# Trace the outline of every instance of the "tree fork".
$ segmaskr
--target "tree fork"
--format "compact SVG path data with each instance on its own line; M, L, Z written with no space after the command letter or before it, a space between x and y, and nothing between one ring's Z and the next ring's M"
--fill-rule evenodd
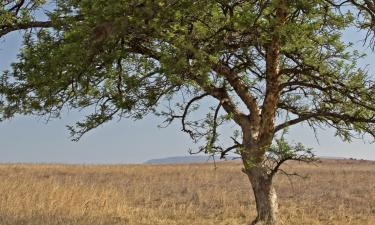
M257 216L251 225L276 225L278 220L277 216L278 212L278 205L276 192L272 184L272 176L269 175L267 169L263 164L267 147L271 145L274 134L275 126L275 115L280 95L279 86L280 49L282 44L281 37L281 30L287 20L287 0L279 0L276 10L275 30L266 52L266 81L267 79L266 95L263 103L261 117L261 123L258 129L257 135L250 135L251 143L247 144L252 146L243 154L247 154L243 159L246 173L252 186L256 202Z

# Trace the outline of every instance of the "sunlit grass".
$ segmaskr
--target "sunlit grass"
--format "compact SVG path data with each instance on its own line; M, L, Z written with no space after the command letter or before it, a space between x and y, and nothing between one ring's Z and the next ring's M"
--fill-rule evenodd
M245 175L241 173L241 164L237 162L218 163L216 170L212 164L164 165L88 166L7 164L0 166L0 225L81 224L94 225L99 224L162 225L238 225L246 225L255 215L255 206L249 183ZM285 169L311 175L306 179L294 178L290 180L284 176L279 176L275 182L280 201L280 218L283 224L342 224L375 225L375 162L359 161L327 160L317 166L300 164L288 164Z

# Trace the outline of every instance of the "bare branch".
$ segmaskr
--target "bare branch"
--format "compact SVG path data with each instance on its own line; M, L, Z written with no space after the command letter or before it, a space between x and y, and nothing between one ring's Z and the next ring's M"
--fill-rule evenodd
M244 83L242 78L240 77L232 70L229 67L225 66L223 62L214 65L214 71L218 73L219 74L224 75L227 80L231 85L234 89L239 97L240 97L247 107L253 118L257 121L259 120L259 110L256 99L249 91L249 87Z
M241 148L244 146L241 144L236 144L232 146L225 149L220 149L220 159L224 159L226 157L227 153L235 149Z
M189 134L192 139L195 139L193 131L186 128L186 122L185 124L186 117L188 113L190 106L196 101L200 100L208 95L209 94L205 93L204 94L197 96L193 98L189 101L185 107L185 109L182 116L181 115L182 131L183 131Z
M222 106L221 103L219 103L215 110L213 119L212 136L210 140L209 146L211 147L214 146L215 142L217 138L217 134L218 120L217 122L218 118L218 114L221 107Z

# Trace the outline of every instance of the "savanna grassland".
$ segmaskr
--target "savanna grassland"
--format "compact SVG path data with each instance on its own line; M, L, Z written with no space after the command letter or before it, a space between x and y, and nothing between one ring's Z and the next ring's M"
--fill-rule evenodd
M218 163L216 170L213 164L159 165L52 165L6 164L0 165L0 225L7 225L84 225L110 225L114 224L149 225L246 225L255 215L254 201L247 178L242 174L240 162L233 162ZM280 201L280 216L283 224L296 224L375 225L375 162L348 160L325 160L316 166L293 163L287 165L283 168L291 172L298 171L303 175L309 175L309 178L290 178L280 175L275 182Z

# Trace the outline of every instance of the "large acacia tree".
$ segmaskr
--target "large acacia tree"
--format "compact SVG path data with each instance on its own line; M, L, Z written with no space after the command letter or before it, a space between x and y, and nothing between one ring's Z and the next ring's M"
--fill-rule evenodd
M311 156L301 145L291 146L279 140L276 147L271 145L278 131L299 123L306 123L313 129L321 127L333 127L338 136L347 141L367 134L375 138L375 83L368 71L357 66L356 62L363 55L342 40L342 33L349 28L367 31L366 44L373 45L372 34L375 30L375 2L370 0L331 1L327 0L213 0L57 0L42 10L46 1L4 0L0 7L0 38L13 31L24 30L24 42L18 56L18 61L12 64L11 69L3 72L0 84L0 114L4 120L19 114L43 115L57 118L65 108L88 109L92 111L85 119L70 127L73 137L77 140L86 132L117 117L139 119L150 113L166 116L166 123L181 120L183 130L203 146L198 150L213 154L218 153L223 157L231 151L240 155L243 162L243 170L248 176L255 195L258 216L251 224L277 224L277 202L276 193L272 185L272 179L282 162L288 159L307 160ZM237 129L232 137L233 146L219 146L219 128L228 121L234 123ZM207 108L206 118L194 120L189 116L204 98L210 98L209 102L216 105ZM161 103L169 107L157 107Z

